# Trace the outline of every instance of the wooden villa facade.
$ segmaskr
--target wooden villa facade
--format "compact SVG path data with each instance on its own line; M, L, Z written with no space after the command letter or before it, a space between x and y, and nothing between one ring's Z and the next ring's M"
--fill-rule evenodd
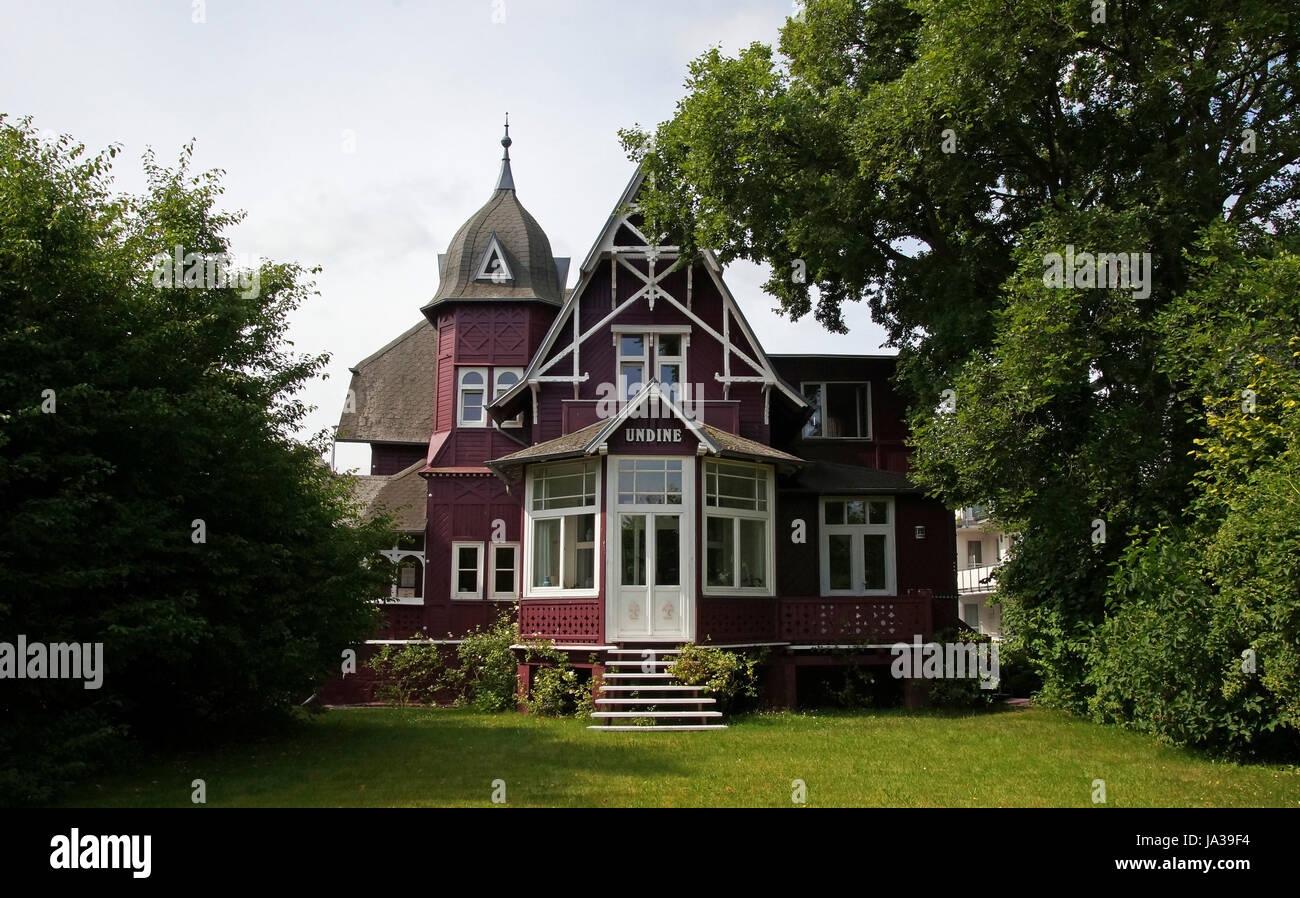
M953 516L909 482L903 407L889 386L894 362L889 356L769 355L758 342L710 253L687 266L673 246L651 244L635 209L641 175L634 175L566 289L570 260L554 256L544 231L519 203L509 165L509 135L493 197L461 227L440 259L440 284L420 323L356 367L336 438L372 446L371 476L360 478L363 497L373 508L404 508L391 556L400 569L379 639L402 640L417 634L451 642L517 603L521 633L551 640L599 673L620 651L694 643L769 648L768 699L775 705L795 705L798 668L816 664L887 663L889 644L929 639L937 626L956 621ZM330 687L331 700L364 700L364 680Z

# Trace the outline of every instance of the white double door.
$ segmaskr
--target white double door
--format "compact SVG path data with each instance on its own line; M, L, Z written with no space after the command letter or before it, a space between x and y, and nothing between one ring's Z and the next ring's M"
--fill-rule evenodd
M689 641L693 632L694 457L670 457L625 456L608 458L607 496L610 525L608 532L607 635L612 640Z

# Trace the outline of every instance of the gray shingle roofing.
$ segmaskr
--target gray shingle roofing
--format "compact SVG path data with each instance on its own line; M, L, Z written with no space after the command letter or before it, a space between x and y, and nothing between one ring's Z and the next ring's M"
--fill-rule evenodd
M355 495L363 507L364 518L371 519L382 513L395 514L394 531L421 531L425 529L427 505L427 481L417 473L425 464L423 459L400 472L392 475L360 475L356 477Z
M437 331L427 320L423 320L393 341L352 368L353 374L349 387L354 399L351 412L346 403L339 420L337 438L341 442L395 442L427 444L433 429L436 389Z
M557 306L563 302L563 288L548 238L539 224L520 203L514 189L497 189L489 201L465 222L452 238L441 267L439 287L432 300L423 307L424 311L448 300L538 300ZM503 248L512 279L502 283L475 279L494 233Z
M780 488L784 491L803 492L823 494L832 493L864 494L879 493L918 493L923 491L901 473L827 461L818 460L810 462Z
M586 446L606 425L608 421L599 421L580 429L551 440L543 442L488 462L493 469L508 467L526 463L581 454ZM723 455L737 455L781 463L802 464L801 460L795 456L701 422L700 427L718 446Z
M701 423L701 427L712 440L716 443L723 454L734 454L802 465L803 460L790 454L750 439L739 436L705 423Z

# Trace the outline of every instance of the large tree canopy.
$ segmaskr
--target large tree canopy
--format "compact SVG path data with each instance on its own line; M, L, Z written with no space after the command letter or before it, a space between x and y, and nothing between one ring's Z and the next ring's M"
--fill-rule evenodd
M913 401L916 474L952 505L990 501L1000 522L1022 536L999 584L1016 606L1009 617L1045 669L1048 696L1079 711L1088 706L1089 642L1105 614L1112 573L1137 534L1187 521L1207 459L1193 452L1212 424L1194 387L1204 372L1168 361L1186 341L1167 311L1190 295L1213 306L1211 236L1248 254L1275 256L1292 243L1300 186L1300 131L1297 127L1300 35L1292 2L1073 2L981 0L815 0L781 31L779 52L757 43L732 58L713 50L695 61L674 117L651 131L624 131L624 144L649 177L641 203L653 226L686 245L772 264L768 289L793 319L811 312L828 329L843 330L842 303L864 299L901 354L901 378ZM1051 279L1052 264L1121 253L1144 264L1144 283ZM1238 304L1199 325L1223 341L1241 337ZM1292 333L1300 326L1281 315L1268 320Z
M39 799L129 736L165 734L284 707L311 694L313 681L339 669L340 650L369 635L376 617L370 597L381 594L388 580L376 554L388 542L383 521L364 524L354 518L348 483L321 463L323 436L302 444L294 436L307 410L293 395L326 359L292 353L285 341L286 316L311 293L305 272L293 265L261 263L256 285L204 280L205 262L190 281L156 277L155 257L191 252L212 260L229 249L224 232L238 218L214 210L220 191L217 173L190 176L187 149L174 170L147 159L148 191L137 198L111 192L112 150L90 158L69 139L38 142L29 123L0 120L0 610L0 641L104 643L102 688L87 691L79 680L6 680L0 690L0 802Z
M689 246L709 246L724 260L741 256L773 265L767 288L794 319L810 311L830 330L843 330L842 302L863 299L897 346L917 352L927 364L909 369L937 394L973 347L989 343L1000 289L1016 266L1015 251L1032 225L1055 218L1097 212L1131 212L1150 234L1165 297L1186 281L1181 254L1208 222L1226 213L1236 220L1262 222L1290 216L1300 195L1295 87L1300 39L1291 2L1106 2L1101 23L1093 3L1040 0L815 0L782 30L778 53L757 42L732 59L713 49L694 62L675 116L652 131L622 132L630 155L645 166L652 183L641 204L653 220ZM795 259L806 265L806 282L794 278Z

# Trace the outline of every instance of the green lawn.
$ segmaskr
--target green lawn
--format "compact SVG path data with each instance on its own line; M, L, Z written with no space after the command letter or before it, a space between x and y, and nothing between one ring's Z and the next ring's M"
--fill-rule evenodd
M337 709L312 718L275 739L212 752L156 760L132 775L82 784L68 806L189 806L192 779L206 780L208 806L490 806L493 780L505 779L507 804L522 806L791 806L792 779L807 783L807 806L1092 806L1092 780L1105 779L1108 806L1300 806L1300 769L1215 763L1131 733L1032 708L969 716L902 712L768 714L737 718L727 731L683 733L587 732L584 721L541 719L516 714L478 715L452 709Z

